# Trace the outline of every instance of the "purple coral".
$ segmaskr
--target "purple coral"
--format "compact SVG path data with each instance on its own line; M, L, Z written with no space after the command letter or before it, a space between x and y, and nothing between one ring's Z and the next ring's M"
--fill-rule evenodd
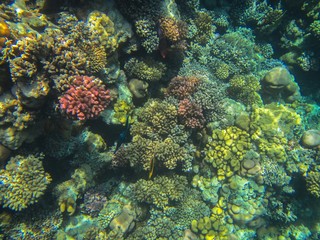
M101 193L92 189L91 189L85 193L84 196L83 209L81 210L87 214L88 214L93 217L97 217L99 213L102 209L107 200L107 197Z

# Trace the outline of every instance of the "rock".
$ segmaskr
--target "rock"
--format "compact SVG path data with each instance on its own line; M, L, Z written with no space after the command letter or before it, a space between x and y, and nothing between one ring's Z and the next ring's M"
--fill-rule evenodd
M125 205L123 208L121 213L116 217L112 220L109 226L111 229L111 230L119 232L123 235L124 234L129 232L134 228L135 224L136 213L134 209L131 205Z
M12 151L1 144L0 145L0 168L3 168L4 167L9 156L11 152Z
M286 68L282 67L276 67L267 72L261 82L263 93L263 98L265 102L279 101L279 98L287 102L292 102L299 99L301 96L299 87L295 81L294 83L294 78Z
M320 147L320 131L315 129L311 129L307 131L306 131L301 138L301 143L304 147L309 148L315 148Z
M129 82L129 88L134 97L139 99L145 97L147 93L148 83L145 82L141 80L137 79L131 79Z

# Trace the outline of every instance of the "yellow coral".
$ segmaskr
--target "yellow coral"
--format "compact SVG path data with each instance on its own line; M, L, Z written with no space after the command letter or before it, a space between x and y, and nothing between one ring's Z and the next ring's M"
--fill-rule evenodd
M127 120L127 117L130 116L134 107L133 104L129 103L128 102L124 100L120 100L118 99L114 106L114 110L115 112L114 116L120 124L125 125ZM133 118L130 118L130 123L133 123Z
M58 203L61 213L67 212L69 215L73 215L76 209L76 201L79 196L84 193L86 189L92 186L92 172L91 168L87 165L82 165L80 168L76 169L70 180L63 182L56 186L54 191L56 196L58 197Z
M5 170L0 170L0 181L1 185L0 192L0 201L4 207L7 207L17 211L21 211L21 210L26 208L30 205L36 203L43 194L51 180L50 175L44 171L42 164L42 160L43 156L37 157L33 155L29 155L28 157L24 157L19 155L18 156L11 158L7 165Z
M318 171L310 171L307 175L306 179L307 187L307 188L310 193L318 198L320 198L320 172Z
M260 154L265 155L279 162L282 162L286 160L286 155L285 146L287 143L286 135L293 132L294 128L301 125L301 117L291 109L283 105L270 104L262 108L255 108L251 116L251 120L250 125L252 140L256 143L260 150Z
M159 20L160 24L160 28L162 32L163 35L169 40L173 42L181 41L182 40L186 37L187 33L187 25L183 22L174 18L175 17L164 17Z
M117 38L115 35L115 31L114 24L110 18L105 14L101 12L97 11L94 11L89 14L87 21L88 25L93 33L94 36L99 36L99 39L102 45L103 46L107 49L109 53L114 52L118 47L118 43Z
M214 130L212 134L212 140L207 144L207 148L205 160L213 165L213 167L217 169L218 180L223 180L227 177L231 177L234 173L240 169L240 163L246 151L250 146L249 137L248 133L234 126L225 129L219 130Z

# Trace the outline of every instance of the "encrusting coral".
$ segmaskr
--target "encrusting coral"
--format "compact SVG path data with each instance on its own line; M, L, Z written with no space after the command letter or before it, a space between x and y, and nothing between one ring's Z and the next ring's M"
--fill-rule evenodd
M42 163L43 156L38 156L30 155L26 157L19 155L11 158L7 164L5 170L0 170L0 201L3 206L12 209L16 211L20 211L26 208L30 205L36 203L40 197L44 194L48 184L51 182L51 178L49 174L45 172Z

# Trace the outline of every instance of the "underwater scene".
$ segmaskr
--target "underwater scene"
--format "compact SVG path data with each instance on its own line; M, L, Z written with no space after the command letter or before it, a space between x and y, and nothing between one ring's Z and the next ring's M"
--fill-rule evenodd
M320 0L14 0L0 0L0 240L232 240L260 239L265 240L320 240Z

